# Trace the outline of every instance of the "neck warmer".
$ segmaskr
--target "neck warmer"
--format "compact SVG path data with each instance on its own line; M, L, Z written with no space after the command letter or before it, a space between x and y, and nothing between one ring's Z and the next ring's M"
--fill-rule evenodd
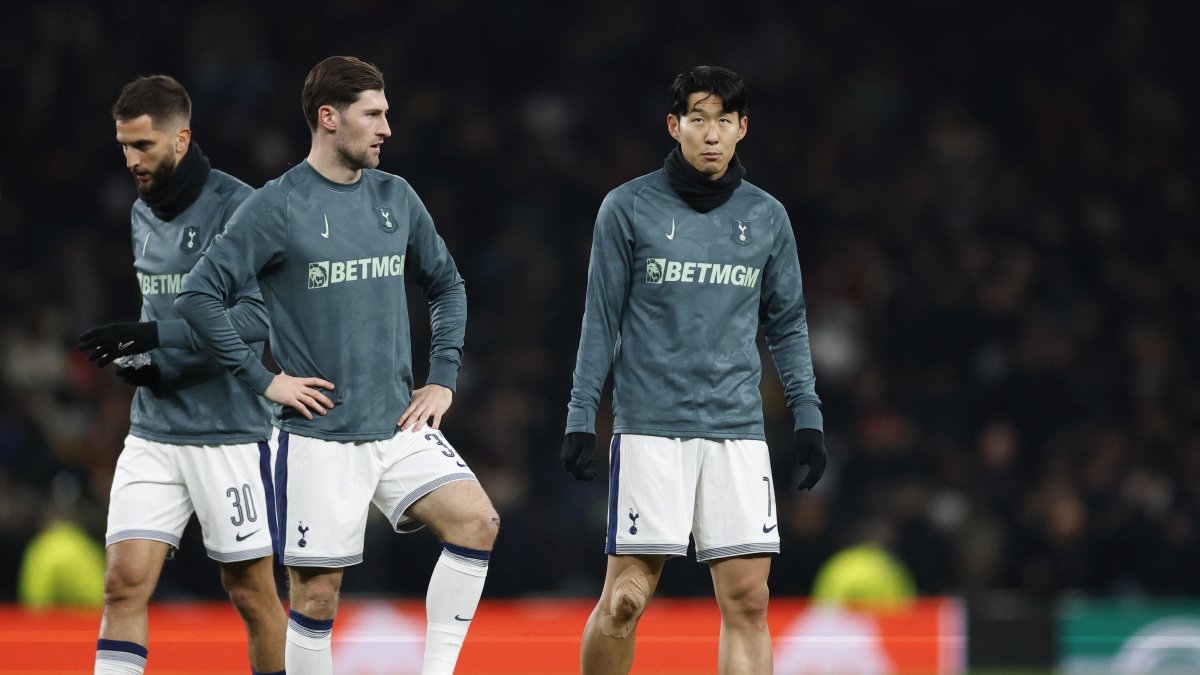
M706 213L722 205L731 197L734 190L739 187L746 171L736 154L732 159L724 175L719 179L713 180L696 169L683 158L680 148L677 145L664 161L664 169L668 183L674 192L692 208L701 213Z
M176 167L163 189L156 194L140 198L151 208L155 216L165 221L170 221L191 205L199 196L211 169L211 162L202 152L198 144L192 141L189 149Z

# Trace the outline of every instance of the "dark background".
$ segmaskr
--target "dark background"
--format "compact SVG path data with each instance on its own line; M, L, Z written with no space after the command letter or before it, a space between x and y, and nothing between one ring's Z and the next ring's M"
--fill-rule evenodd
M108 488L128 422L129 388L72 349L87 326L137 317L128 214L135 196L108 110L124 82L162 71L178 77L193 95L193 136L217 167L257 187L305 157L309 142L298 99L304 75L325 55L354 54L382 66L394 130L379 168L404 176L424 199L466 279L470 310L464 368L445 430L476 471L504 520L486 590L488 596L595 595L602 581L606 485L572 481L558 457L582 308L594 212L608 189L658 168L673 143L664 131L674 74L699 63L737 69L748 83L751 125L738 150L751 180L784 202L796 230L832 467L813 493L796 494L791 423L769 360L764 369L764 401L776 472L783 547L770 579L775 595L807 594L817 566L840 547L869 536L888 545L911 570L921 591L978 597L1001 590L1041 600L1065 594L1149 595L1200 594L1200 234L1197 230L1196 11L1191 3L1067 3L1062 9L1024 4L791 2L665 3L359 2L96 3L48 1L7 7L0 27L1 141L0 249L0 601L14 598L19 552L50 516L70 514L102 540ZM366 562L347 573L346 592L422 596L439 545L428 532L399 537L376 517L367 535ZM218 597L220 585L193 523L160 585L159 597ZM686 559L668 565L662 594L709 595L707 570ZM414 359L422 368L429 328L416 303ZM601 444L612 416L601 411Z

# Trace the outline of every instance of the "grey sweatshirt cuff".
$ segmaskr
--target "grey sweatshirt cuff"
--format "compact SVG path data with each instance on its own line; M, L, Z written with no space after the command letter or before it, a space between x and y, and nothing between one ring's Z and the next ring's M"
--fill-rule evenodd
M184 319L157 320L157 328L160 347L195 350L196 346L193 339L194 334Z
M596 409L572 403L568 405L568 412L565 433L581 432L595 435Z
M447 388L454 392L456 391L456 386L457 376L460 366L452 361L439 358L432 358L430 361L430 369L426 384L436 384Z
M263 395L276 375L271 372L259 361L254 353L250 352L248 357L234 373L236 377L250 386L258 395Z
M795 424L794 429L815 429L823 432L823 417L818 405L811 403L797 403L793 409L793 413Z

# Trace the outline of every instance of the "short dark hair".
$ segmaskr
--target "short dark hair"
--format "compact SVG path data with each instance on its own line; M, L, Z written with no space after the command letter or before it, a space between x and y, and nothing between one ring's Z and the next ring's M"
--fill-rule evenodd
M316 130L318 125L317 112L322 105L332 105L341 112L355 102L363 91L384 89L384 81L382 73L378 67L371 63L349 56L334 56L324 59L311 69L305 80L302 93L302 109L311 132Z
M130 120L145 115L150 116L155 126L162 122L174 118L180 119L186 124L190 123L191 113L191 100L185 88L171 76L159 74L139 77L125 85L112 108L112 114L114 121Z
M724 112L736 112L740 117L748 114L745 83L737 73L729 69L718 66L696 66L677 75L671 87L671 113L680 118L687 113L688 97L700 91L721 97Z

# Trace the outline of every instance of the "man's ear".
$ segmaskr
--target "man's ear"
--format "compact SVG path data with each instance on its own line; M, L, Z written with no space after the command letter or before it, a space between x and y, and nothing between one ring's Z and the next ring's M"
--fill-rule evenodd
M175 145L175 149L176 155L183 155L189 149L192 133L190 127L182 127L176 132Z
M336 132L340 120L337 109L331 105L323 105L318 108L317 115L318 126L324 130L331 133Z
M677 141L679 141L679 118L672 114L667 114L667 130L670 136Z

